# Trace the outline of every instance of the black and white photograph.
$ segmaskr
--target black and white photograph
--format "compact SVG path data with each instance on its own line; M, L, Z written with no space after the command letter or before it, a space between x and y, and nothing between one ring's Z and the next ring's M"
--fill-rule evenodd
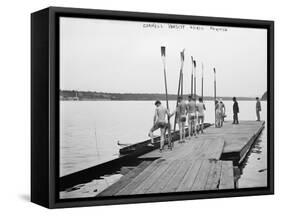
M57 216L95 215L136 216L156 215L169 216L182 212L198 216L242 215L265 216L280 209L281 189L278 185L281 180L280 164L281 120L281 104L279 100L281 91L278 55L281 51L281 43L275 43L281 32L280 2L272 0L262 1L229 0L164 1L96 0L71 1L67 0L2 1L1 8L1 105L1 199L0 215Z
M150 194L179 193L184 192L238 190L248 188L266 188L268 184L268 139L267 135L268 113L267 95L268 85L268 34L267 29L259 28L168 23L72 17L59 17L59 199L64 200L81 198L110 197Z

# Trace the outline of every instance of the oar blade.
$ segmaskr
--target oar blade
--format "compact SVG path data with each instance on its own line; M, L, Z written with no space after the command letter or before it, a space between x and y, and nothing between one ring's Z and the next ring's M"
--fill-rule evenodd
M165 46L161 46L161 56L164 57L166 56L166 47Z

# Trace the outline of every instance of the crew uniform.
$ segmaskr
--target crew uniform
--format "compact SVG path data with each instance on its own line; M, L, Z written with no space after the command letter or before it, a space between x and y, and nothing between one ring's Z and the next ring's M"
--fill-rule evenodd
M218 103L217 101L216 108L216 126L218 127L222 127L223 122L224 110L224 105L220 100Z
M168 123L166 121L166 115L169 115L167 108L165 108L165 107L161 105L155 109L155 115L157 118L152 128L151 129L152 132L160 128L162 129L164 128L168 128Z
M194 121L196 118L196 105L195 101L191 100L187 105L188 109L187 108L188 112L188 120L190 121Z
M196 135L196 102L193 100L192 100L187 104L188 110L187 108L188 112L188 119L189 131L189 135L190 137L193 133L194 132L195 137Z
M204 114L205 116L204 111L206 108L205 109L205 104L202 102L200 102L196 104L198 113L198 124L202 124L201 126L201 130L203 133Z
M179 103L177 109L177 121L178 123L182 123L186 122L186 112L188 108L186 103L183 101Z

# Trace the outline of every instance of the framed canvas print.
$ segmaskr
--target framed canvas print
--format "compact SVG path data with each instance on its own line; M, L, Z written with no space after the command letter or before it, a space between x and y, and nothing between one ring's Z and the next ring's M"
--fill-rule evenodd
M31 108L32 124L31 157L31 198L32 202L51 208L195 199L273 194L274 190L274 33L274 21L205 17L83 9L51 7L31 14L31 91L32 101Z

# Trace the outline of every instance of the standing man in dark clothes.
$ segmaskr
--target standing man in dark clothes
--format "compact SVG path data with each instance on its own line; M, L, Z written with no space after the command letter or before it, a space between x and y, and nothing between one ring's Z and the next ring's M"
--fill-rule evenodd
M231 124L239 124L238 118L239 108L238 103L235 96L234 98L233 96L233 103L234 101L233 108L233 123Z
M261 105L260 100L257 96L256 98L256 102L257 100L256 105L256 109L257 121L260 121L260 117Z

